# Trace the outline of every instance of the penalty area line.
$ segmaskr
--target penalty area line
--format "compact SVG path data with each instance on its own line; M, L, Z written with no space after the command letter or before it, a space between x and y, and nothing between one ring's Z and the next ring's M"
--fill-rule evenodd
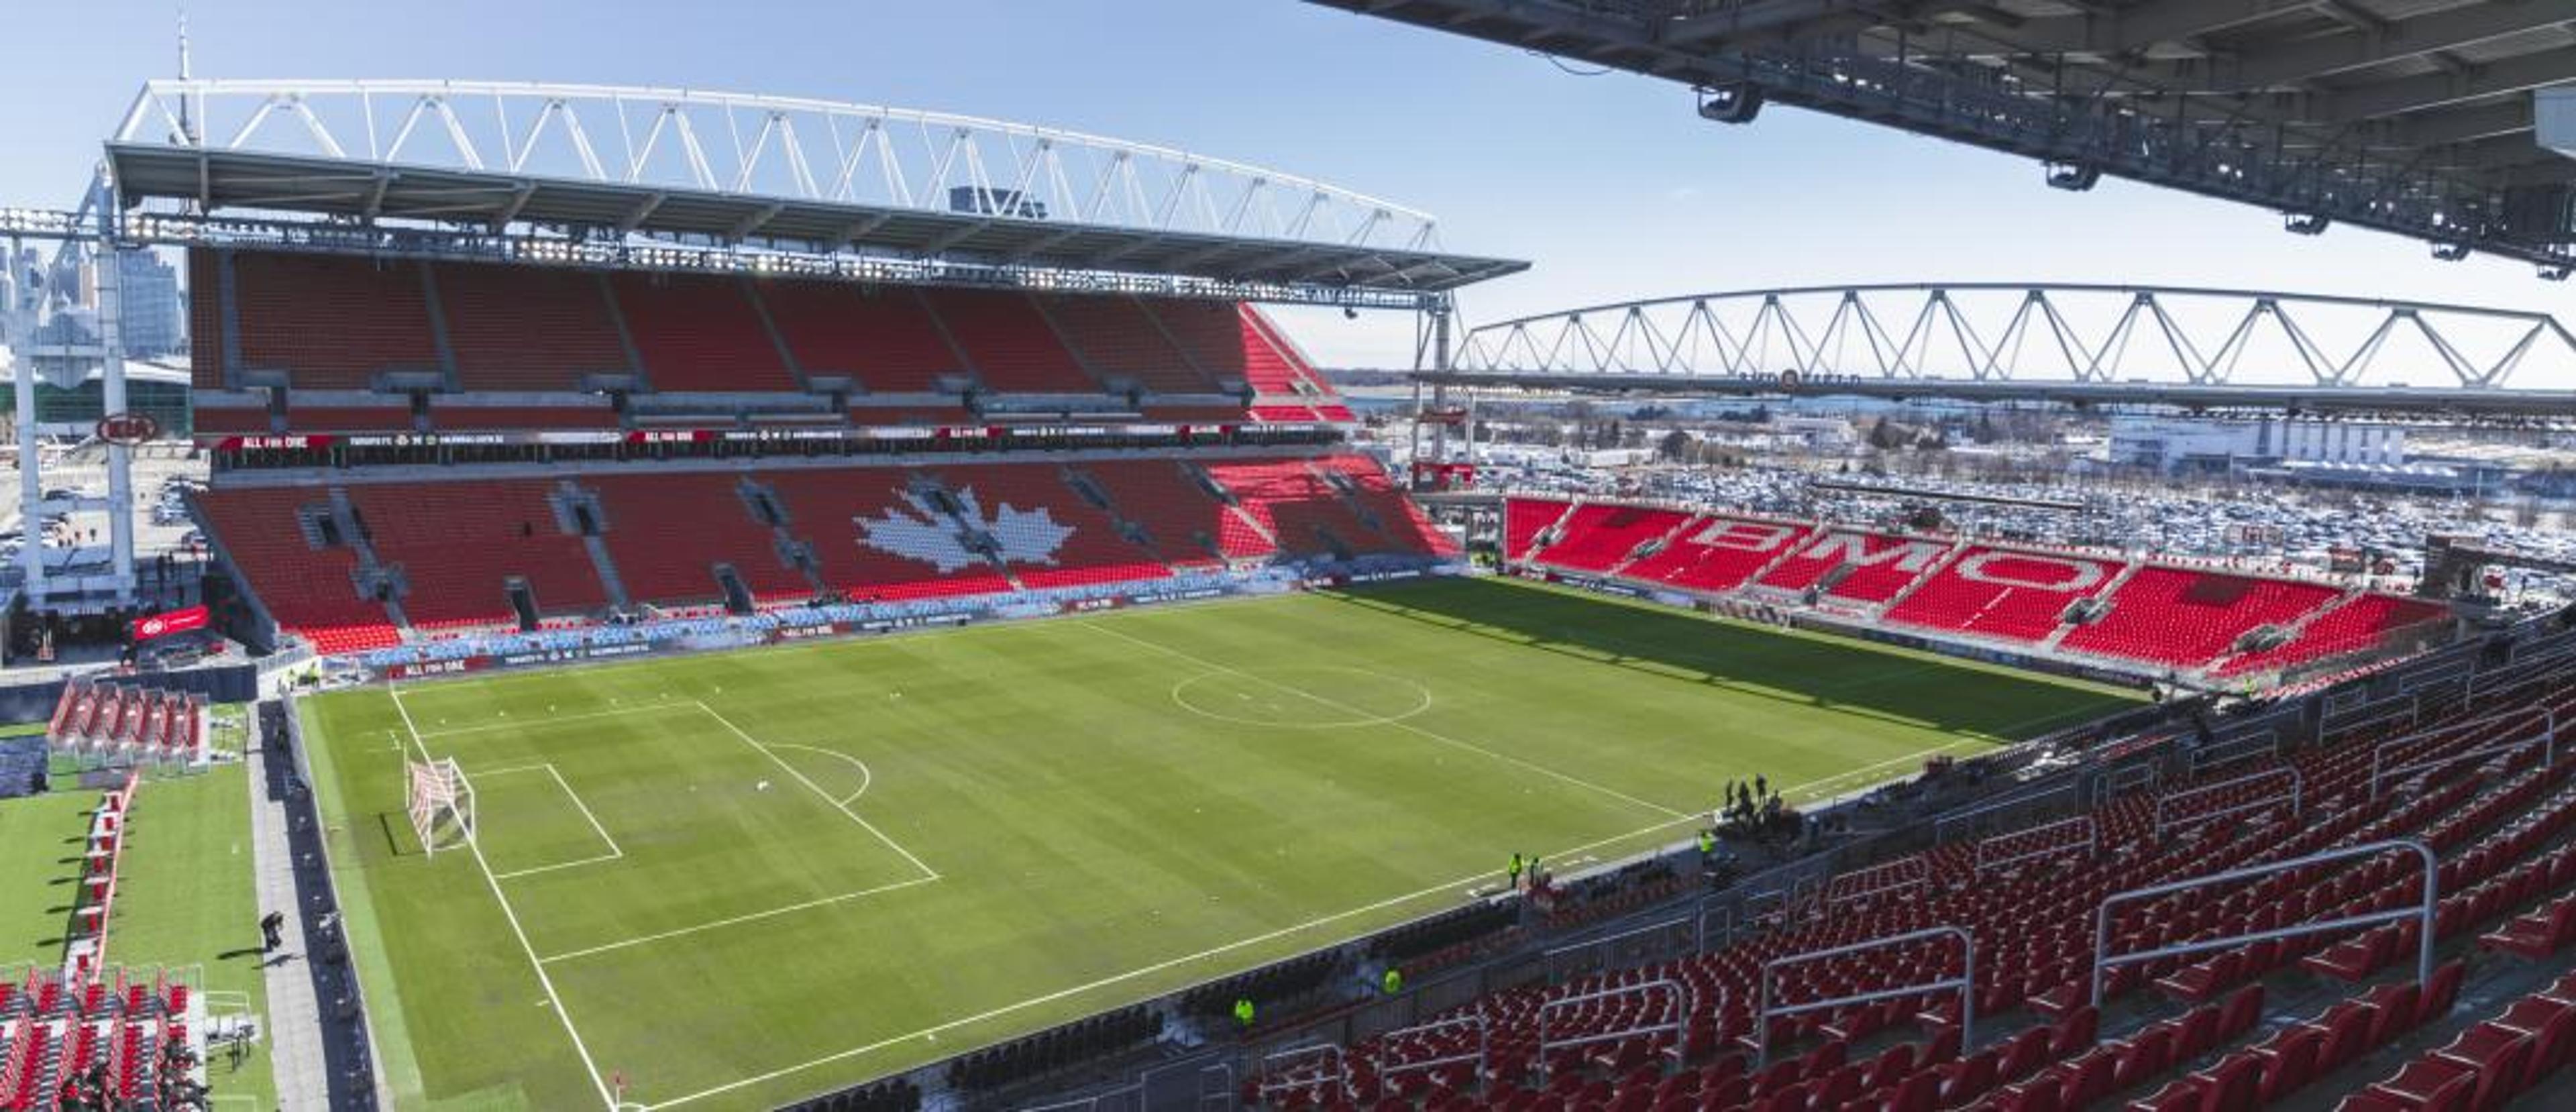
M610 709L561 715L550 713L515 722L489 722L484 724L432 731L418 734L422 739L467 735L508 730L522 730L541 729L552 724L673 709L688 709L693 703L680 701L667 701Z
M636 937L538 958L540 964L550 964L594 955L831 905L935 882L941 878L935 875L918 877L859 890Z

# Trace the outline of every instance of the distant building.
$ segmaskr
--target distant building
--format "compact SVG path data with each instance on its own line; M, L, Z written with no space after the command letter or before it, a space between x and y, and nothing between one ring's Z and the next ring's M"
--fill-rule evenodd
M2230 471L2249 466L2291 462L2386 467L2406 463L2406 430L2400 426L2273 417L2245 419L2122 415L2113 419L2106 456L2112 464L2153 468L2168 472L2186 470Z
M157 254L149 251L132 251L120 256L121 340L125 354L131 358L167 355L181 351L187 343L183 325L186 315L177 270Z

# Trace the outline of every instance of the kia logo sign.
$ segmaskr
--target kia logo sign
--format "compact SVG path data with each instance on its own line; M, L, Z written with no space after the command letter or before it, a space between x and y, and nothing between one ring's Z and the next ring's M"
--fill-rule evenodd
M157 421L145 414L129 412L109 415L98 421L94 430L98 439L111 444L132 445L156 439L161 431Z

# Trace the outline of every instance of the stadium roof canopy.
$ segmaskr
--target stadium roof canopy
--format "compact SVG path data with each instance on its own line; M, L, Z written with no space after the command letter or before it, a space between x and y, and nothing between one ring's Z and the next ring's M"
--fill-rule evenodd
M1235 283L1430 295L1526 268L1527 263L1445 252L1431 215L1320 182L1182 151L1000 121L831 102L660 89L469 81L150 81L106 146L113 176L126 202L179 201L201 213L266 213L488 229L535 228L587 237L640 237L1036 269L1169 275Z
M2535 143L2535 90L2576 80L2576 0L1309 0L1321 4L1685 83L1700 90L1700 114L1721 122L1749 122L1771 100L2046 160L2050 184L2082 189L2104 173L2281 210L2291 231L2316 232L2336 220L2427 239L2447 258L2475 249L2533 261L2558 278L2576 258L2570 200L2576 163Z

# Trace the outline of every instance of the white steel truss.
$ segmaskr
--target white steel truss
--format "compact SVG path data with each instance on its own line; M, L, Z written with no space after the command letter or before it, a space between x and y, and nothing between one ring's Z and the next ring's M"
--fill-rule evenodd
M1437 221L1428 213L1305 177L1166 147L1053 128L949 114L811 99L666 88L484 81L152 80L139 93L114 134L113 142L312 157L363 166L456 170L681 193L741 195L943 214L962 211L1075 225L1420 251L1438 248ZM758 232L756 211L738 233Z
M1560 376L1604 375L1829 380L2104 384L2146 382L2204 387L2279 385L2334 389L2402 385L2480 390L2503 390L2516 379L2576 380L2576 336L2549 314L2488 307L2238 289L1980 282L1793 287L1720 292L1588 307L1482 325L1468 332L1455 361L1459 371Z

